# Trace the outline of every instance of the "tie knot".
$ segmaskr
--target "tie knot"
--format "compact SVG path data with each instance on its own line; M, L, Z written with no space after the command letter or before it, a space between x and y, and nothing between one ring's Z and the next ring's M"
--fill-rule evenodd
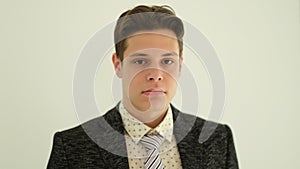
M158 135L145 135L140 141L140 142L147 150L158 149L159 149L159 147L162 143L164 139L162 136Z

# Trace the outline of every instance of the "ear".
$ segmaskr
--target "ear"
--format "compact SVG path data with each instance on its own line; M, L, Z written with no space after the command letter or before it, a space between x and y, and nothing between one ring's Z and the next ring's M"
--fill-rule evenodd
M120 78L122 78L122 72L121 63L122 63L120 59L118 58L116 53L115 52L112 56L112 60L114 67L116 75Z
M183 58L183 54L182 54L179 59L180 59L179 62L179 72L181 75L182 68Z

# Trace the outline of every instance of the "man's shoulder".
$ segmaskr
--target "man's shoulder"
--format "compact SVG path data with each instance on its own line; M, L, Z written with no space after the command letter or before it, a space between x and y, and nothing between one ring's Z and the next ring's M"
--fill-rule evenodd
M231 128L226 124L220 122L214 121L207 119L205 119L196 115L185 113L178 110L174 110L177 111L177 112L175 120L174 119L175 126L182 128L183 125L188 126L187 129L189 126L189 132L193 134L194 135L202 137L203 140L212 139L226 139L226 138L231 136L232 134Z
M84 126L89 125L87 126L95 125L100 118L104 118L101 116L88 121L82 124L78 125L77 126L62 130L55 132L54 137L54 139L63 140L61 141L65 143L63 144L76 144L82 142L90 141L90 138L87 133Z
M205 119L197 115L184 112L178 109L173 106L172 107L174 114L174 122L176 122L178 120L182 121L184 123L189 124L193 124L193 127L196 128L202 128L204 124L205 125L212 127L218 126L219 128L224 129L225 126L225 129L227 125L219 122L207 119Z
M71 140L75 139L77 140L87 138L90 134L97 135L102 135L101 137L108 135L112 132L116 131L122 134L123 127L121 118L118 112L118 106L116 106L108 111L103 115L90 120L79 125L68 129L57 132L56 135L60 135L67 139ZM174 115L174 126L178 128L182 128L186 131L188 130L192 133L198 135L202 134L203 135L208 134L212 137L226 137L226 135L231 134L231 130L228 125L213 121L204 119L204 118L194 115L182 112L174 107L172 107Z
M73 127L59 131L54 134L57 136L63 137L66 139L74 139L85 138L87 137L89 132L94 132L98 131L99 133L99 134L107 131L107 128L111 126L107 123L107 118L110 118L111 114L114 114L116 107L113 108L105 113L105 114L87 121L83 123Z
M104 116L101 116L94 118L83 123L76 126L65 129L64 129L58 132L64 135L68 135L72 136L72 135L76 136L77 135L81 135L84 130L84 126L86 126L97 125L101 120L103 117Z

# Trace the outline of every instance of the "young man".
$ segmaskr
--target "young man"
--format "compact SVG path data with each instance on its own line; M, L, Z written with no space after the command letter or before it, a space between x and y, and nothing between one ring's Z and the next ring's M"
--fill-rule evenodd
M122 100L112 109L103 116L89 121L75 128L55 133L53 147L47 168L142 168L225 168L238 169L238 164L231 131L227 125L218 124L208 140L202 143L198 142L205 120L182 113L170 104L172 99L176 92L177 81L180 76L183 59L182 51L183 47L182 39L184 32L182 21L177 17L171 9L165 6L138 6L123 13L118 20L115 30L115 45L116 53L111 57L117 76L122 79Z

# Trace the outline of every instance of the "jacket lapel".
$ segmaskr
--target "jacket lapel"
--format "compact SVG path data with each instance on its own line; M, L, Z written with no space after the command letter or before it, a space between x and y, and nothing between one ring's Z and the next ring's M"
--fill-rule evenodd
M171 105L173 114L174 126L174 134L176 139L179 152L182 164L183 169L203 169L205 165L205 159L204 161L205 153L204 148L202 144L201 144L197 141L199 135L197 134L200 129L195 130L197 129L193 126L195 125L196 118L197 117L184 114Z
M100 119L98 124L101 128L93 126L92 128L96 131L108 131L101 134L95 134L96 136L95 140L96 140L105 146L106 153L104 153L103 158L108 168L121 168L128 169L129 167L125 139L124 135L125 129L123 125L121 117L118 110L119 104L112 109L103 116L104 118ZM204 169L205 163L205 151L203 145L198 142L198 138L201 126L197 125L197 128L195 125L196 117L184 114L183 114L172 105L171 106L173 114L174 126L174 134L176 139L179 152L183 169ZM104 149L100 146L99 148L103 151Z
M120 113L119 112L119 107L120 101L112 110L111 112L106 114L104 117L107 122L113 129L113 130L118 133L113 133L111 132L107 133L107 137L110 138L112 147L111 148L113 153L108 153L106 160L106 161L111 168L122 168L127 169L129 168L127 151L125 137L124 138L125 130Z
M122 120L118 110L119 104L117 104L114 108L110 110L102 117L98 118L95 122L89 123L83 126L85 130L94 142L96 142L99 147L99 151L104 162L107 168L120 168L125 169L129 168L127 154L126 144L124 134L125 130L123 126Z

